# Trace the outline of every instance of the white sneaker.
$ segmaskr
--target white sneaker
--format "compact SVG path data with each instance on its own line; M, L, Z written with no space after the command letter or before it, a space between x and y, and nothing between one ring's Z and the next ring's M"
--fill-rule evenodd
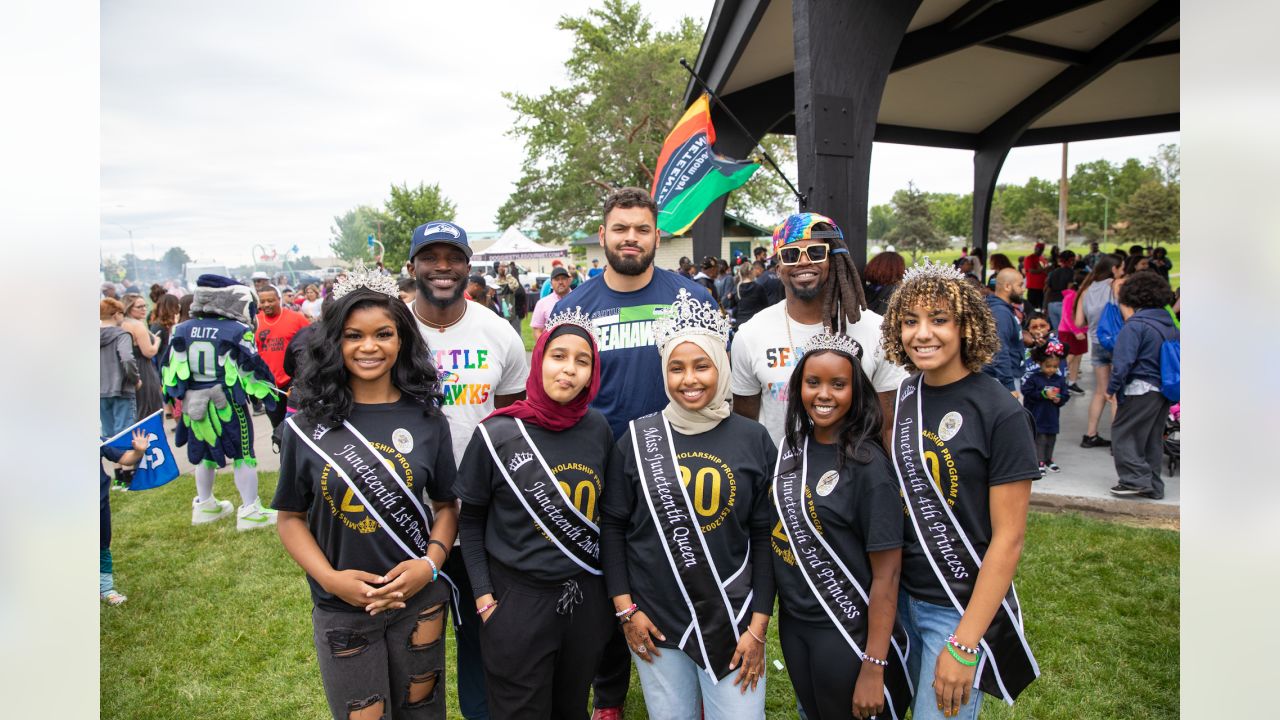
M197 498L193 498L192 507L192 524L196 525L214 522L232 513L233 506L230 501L220 501L212 496L204 502L199 502Z
M270 526L276 524L277 518L277 512L272 509L262 507L260 500L255 500L252 504L240 506L237 512L237 531L245 531Z

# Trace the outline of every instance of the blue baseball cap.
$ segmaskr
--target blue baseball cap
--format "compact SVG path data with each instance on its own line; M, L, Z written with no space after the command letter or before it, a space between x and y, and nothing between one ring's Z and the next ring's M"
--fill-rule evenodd
M461 249L470 261L473 252L469 245L466 232L463 228L449 221L441 220L428 222L415 228L412 235L409 257L410 260L423 248L430 244L443 243L449 244Z

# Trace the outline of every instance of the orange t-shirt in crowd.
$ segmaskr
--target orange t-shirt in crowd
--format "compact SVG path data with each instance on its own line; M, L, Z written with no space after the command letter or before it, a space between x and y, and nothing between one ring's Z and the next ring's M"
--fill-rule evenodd
M290 381L290 377L284 370L283 365L286 348L289 342L301 329L310 323L302 313L282 307L280 314L273 321L260 311L257 316L257 329L255 335L255 342L259 353L271 370L278 386L283 388Z

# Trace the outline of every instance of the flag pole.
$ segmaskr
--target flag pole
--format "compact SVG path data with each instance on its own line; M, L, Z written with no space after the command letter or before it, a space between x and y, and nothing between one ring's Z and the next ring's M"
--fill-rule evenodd
M702 89L724 112L727 118L742 132L745 137L751 138L752 134L727 106L696 73L683 57L678 61L689 73ZM804 194L800 193L794 185L781 170L777 164L760 143L756 141L755 146L763 157L787 186L796 198L799 205L799 210L803 211L807 209L808 199Z

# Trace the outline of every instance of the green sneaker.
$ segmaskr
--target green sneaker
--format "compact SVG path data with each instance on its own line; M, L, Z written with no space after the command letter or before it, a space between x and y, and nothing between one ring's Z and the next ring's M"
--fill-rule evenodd
M260 500L255 500L251 505L241 505L237 512L237 531L246 531L275 525L277 520L277 514L275 510L262 507Z
M197 497L193 499L192 508L192 525L198 525L217 521L231 514L234 505L229 501L220 501L212 496L203 502L199 502Z

